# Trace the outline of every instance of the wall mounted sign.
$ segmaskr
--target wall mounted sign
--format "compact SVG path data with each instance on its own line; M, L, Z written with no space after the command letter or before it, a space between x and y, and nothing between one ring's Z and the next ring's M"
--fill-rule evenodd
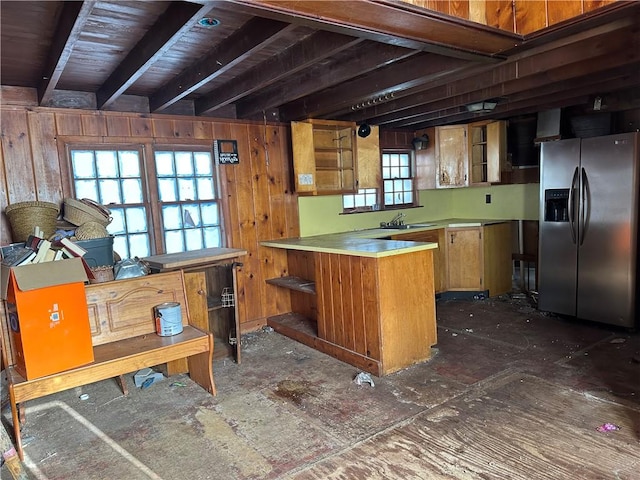
M214 153L217 164L238 164L239 160L237 142L236 140L214 140Z

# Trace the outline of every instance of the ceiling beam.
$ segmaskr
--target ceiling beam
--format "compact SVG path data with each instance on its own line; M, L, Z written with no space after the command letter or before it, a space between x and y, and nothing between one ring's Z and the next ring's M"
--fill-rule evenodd
M254 7L265 11L299 19L318 28L346 33L357 31L357 35L373 40L452 57L478 61L486 61L522 43L522 36L492 28L476 23L411 5L407 3L387 0L229 0L234 3Z
M434 109L412 118L389 124L388 128L405 128L418 129L441 124L445 118L446 123L466 121L472 121L484 118L496 119L521 114L523 110L535 107L539 110L543 110L565 98L573 98L599 94L606 91L619 90L635 87L640 87L640 81L635 73L640 66L640 62L619 69L565 80L530 89L525 86L519 94L510 96L508 100L498 104L494 110L480 116L476 113L468 112L463 104L440 110ZM562 106L570 106L569 102Z
M97 1L70 1L64 2L60 17L51 45L46 64L38 89L38 100L40 105L47 105L51 100L53 93L66 65L70 58L75 45Z
M165 11L120 64L112 73L96 93L98 110L109 106L121 95L159 59L174 45L180 40L183 35L197 23L199 19L211 10L211 5L200 5L184 2L172 2Z
M196 115L203 115L269 86L281 80L287 76L292 75L312 66L313 64L363 42L363 39L330 32L317 32L310 37L274 56L235 78L230 84L215 90L196 101Z
M354 49L353 54L336 62L317 65L311 68L298 78L292 78L279 83L264 91L246 98L239 102L237 111L240 118L248 118L258 112L296 100L305 96L375 70L391 63L419 54L417 51L395 46L366 41Z
M222 73L227 71L267 45L274 41L282 34L295 28L288 23L259 18L255 18L248 21L244 26L222 41L202 60L193 65L166 84L150 97L150 107L152 112L160 111L190 94Z
M420 54L377 70L370 75L360 76L337 86L309 96L285 106L280 109L281 119L286 121L304 118L317 118L328 114L335 115L339 112L343 113L352 112L352 108L357 104L376 104L375 99L386 96L403 95L406 90L417 87L423 88L444 75L449 75L468 67L469 61L424 53Z
M545 72L570 70L569 65L584 61L593 62L593 58L602 57L605 62L621 62L610 67L613 68L621 64L634 62L635 51L640 48L639 40L632 26L626 26L622 30L606 31L599 35L586 37L581 35L578 42L572 43L563 42L561 47L553 49L553 44L547 45L545 49L532 49L524 54L515 56L497 66L491 67L482 66L463 71L459 74L445 77L426 86L403 90L403 97L348 115L338 116L334 118L357 121L365 120L374 123L385 123L390 119L402 118L404 114L399 112L407 109L406 116L423 112L427 104L449 98L474 92L481 92L485 99L504 95L508 93L496 87L510 81L521 80ZM601 70L603 65L591 64L591 71Z

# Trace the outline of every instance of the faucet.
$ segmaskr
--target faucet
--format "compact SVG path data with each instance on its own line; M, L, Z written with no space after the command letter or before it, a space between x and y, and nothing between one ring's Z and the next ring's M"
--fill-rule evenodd
M380 226L383 227L395 227L400 226L404 224L403 218L405 218L406 214L402 212L400 212L393 217L391 221L387 222L381 222Z

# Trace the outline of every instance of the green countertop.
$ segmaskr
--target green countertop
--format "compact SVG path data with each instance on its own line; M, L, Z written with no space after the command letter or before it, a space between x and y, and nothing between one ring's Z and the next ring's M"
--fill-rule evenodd
M497 223L502 223L509 220L481 220L448 219L435 221L413 223L413 228L400 229L376 228L339 233L306 237L271 240L261 242L262 246L285 249L351 255L376 258L402 254L418 251L438 248L438 243L433 243L395 240L384 238L393 235L411 232L417 232L442 228L465 227L474 227Z

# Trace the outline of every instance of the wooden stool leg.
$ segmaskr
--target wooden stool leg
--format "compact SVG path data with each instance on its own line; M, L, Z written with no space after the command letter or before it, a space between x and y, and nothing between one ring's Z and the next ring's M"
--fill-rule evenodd
M13 385L9 385L10 402L11 406L14 435L14 441L20 460L24 460L24 456L21 438L21 426L25 418L25 409L23 404L17 405L15 401L15 395Z
M128 387L127 387L125 379L123 375L119 375L116 379L122 391L124 396L127 396L128 394Z

